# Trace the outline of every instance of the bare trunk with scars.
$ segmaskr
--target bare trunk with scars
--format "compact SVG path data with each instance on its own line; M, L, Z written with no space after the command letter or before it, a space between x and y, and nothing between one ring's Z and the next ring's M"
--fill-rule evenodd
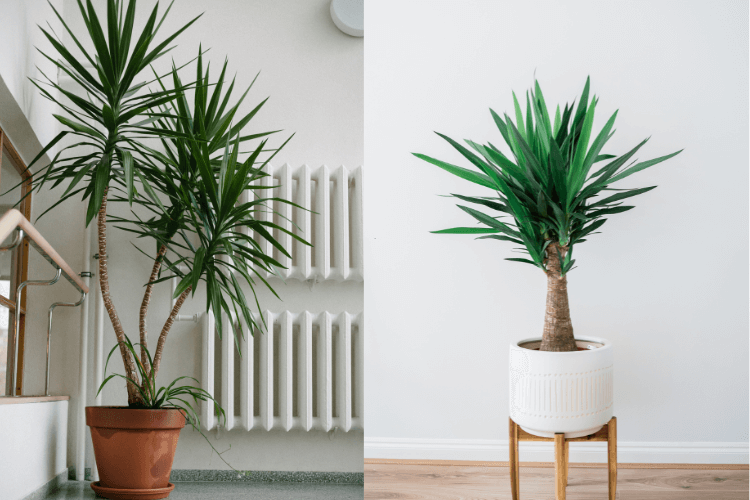
M107 207L107 188L104 193L97 221L98 235L98 247L99 257L98 261L100 289L104 306L108 314L118 342L125 369L126 375L130 380L137 381L137 368L134 359L125 343L125 333L110 296L107 263L106 211ZM143 404L143 400L135 384L127 381L128 406L139 406Z
M147 351L148 347L147 328L146 324L147 318L147 313L153 289L153 282L157 279L159 271L161 267L162 260L166 252L166 245L161 245L154 262L151 274L149 278L149 282L146 287L140 310L139 321L140 341L141 363L147 375L150 375L150 366ZM145 380L143 382L144 387L147 385Z
M147 376L141 382L141 390L147 394L151 390L151 386L158 372L167 336L176 319L178 313L193 288L189 286L177 300L166 321L159 338L153 362L153 372L150 368L146 352L147 338L146 318L153 287L151 283L157 278L166 250L166 246L162 245L158 251L140 309L139 322L139 328L141 347L141 363ZM110 296L108 276L106 246L107 248L106 231L107 187L104 194L97 221L98 231L99 273L100 286L104 305L107 311L116 334L127 377L132 380L137 381L138 372L135 359L125 343L125 333ZM129 406L142 406L144 401L136 385L128 382L127 389Z
M547 248L547 276L548 284L544 326L540 351L567 352L577 350L574 338L572 323L570 317L567 287L567 277L561 274L561 266L560 257L564 257L567 252L568 247L562 247L556 242L551 242Z
M159 371L163 350L166 342L167 336L174 323L179 311L193 288L189 285L188 288L182 292L176 301L165 324L159 337L156 350L153 361L153 370L150 376L152 383Z
M178 297L166 321L158 340L157 348L154 355L152 367L149 363L147 349L147 339L148 335L146 322L148 309L152 292L153 286L152 282L157 278L163 259L167 249L165 245L162 245L157 254L143 299L140 311L139 323L141 346L141 362L146 373L146 378L142 381L141 388L145 394L152 391L155 379L159 369L163 351L168 333L171 329L182 306L192 290L191 285Z

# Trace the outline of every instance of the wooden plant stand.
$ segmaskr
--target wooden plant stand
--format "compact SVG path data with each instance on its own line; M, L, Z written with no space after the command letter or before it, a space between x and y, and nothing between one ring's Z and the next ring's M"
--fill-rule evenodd
M580 442L606 441L608 445L608 476L609 500L615 500L616 496L617 464L617 440L616 417L613 418L598 431L591 435L566 439L563 433L556 434L554 438L546 438L533 435L523 430L513 420L509 418L509 431L510 435L509 446L509 459L512 500L520 500L519 475L519 441L555 441L555 500L565 500L569 465L569 442Z

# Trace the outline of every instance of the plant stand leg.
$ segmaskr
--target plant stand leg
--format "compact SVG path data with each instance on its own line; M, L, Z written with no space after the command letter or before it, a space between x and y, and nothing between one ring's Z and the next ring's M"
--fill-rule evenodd
M509 463L512 498L514 500L520 500L519 469L518 425L511 419L509 419Z
M617 467L617 440L616 417L612 417L608 425L608 480L609 500L616 500Z
M555 500L566 500L566 489L568 484L570 464L569 447L570 442L608 442L608 476L609 500L616 500L617 460L617 441L616 418L612 417L610 421L595 433L590 435L566 439L564 433L555 433L554 438L540 437L529 433L517 425L513 420L509 418L509 435L510 472L512 500L520 500L519 475L519 443L523 441L544 441L548 442L553 441L555 445Z
M554 438L555 446L555 500L565 500L566 496L566 473L565 440L564 433L557 433Z

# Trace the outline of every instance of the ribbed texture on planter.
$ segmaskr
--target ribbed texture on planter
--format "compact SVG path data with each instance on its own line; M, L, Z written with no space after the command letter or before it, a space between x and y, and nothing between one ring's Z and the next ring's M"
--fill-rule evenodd
M600 338L589 337L575 340L580 347L597 346L593 349L574 352L543 352L526 348L535 346L541 339L527 339L510 345L510 417L527 432L544 437L553 437L555 433L564 433L569 438L592 434L609 421L613 414L613 352L611 342Z

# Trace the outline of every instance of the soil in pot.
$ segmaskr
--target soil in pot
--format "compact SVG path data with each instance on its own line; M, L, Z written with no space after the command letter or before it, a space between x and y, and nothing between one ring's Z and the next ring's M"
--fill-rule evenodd
M576 339L577 351L586 351L598 348L603 346L603 344L596 342ZM520 343L519 347L530 350L539 351L541 346L541 341L530 341L528 342Z

